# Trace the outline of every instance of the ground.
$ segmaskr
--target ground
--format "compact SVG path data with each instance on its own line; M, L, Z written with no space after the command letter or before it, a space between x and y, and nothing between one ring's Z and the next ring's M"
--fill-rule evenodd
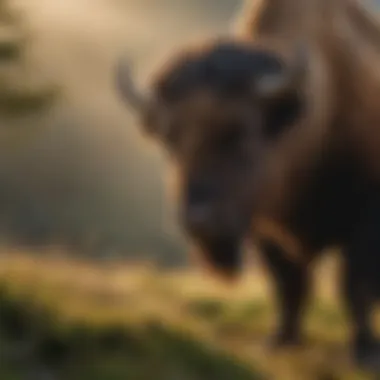
M28 255L16 252L0 256L0 379L5 380L43 379L62 380L125 380L253 380L258 379L301 380L366 379L365 374L354 371L350 364L347 343L347 319L340 306L333 287L337 263L333 258L323 263L316 273L316 295L308 310L306 326L308 341L306 349L269 354L263 343L275 320L276 315L265 274L262 270L248 270L237 285L221 284L204 274L190 270L164 273L146 265L92 263L70 260L59 254L51 255L38 254Z

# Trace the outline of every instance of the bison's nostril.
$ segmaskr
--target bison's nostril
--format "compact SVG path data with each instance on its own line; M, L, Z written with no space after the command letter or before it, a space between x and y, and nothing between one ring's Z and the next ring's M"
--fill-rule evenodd
M213 183L207 180L199 181L191 181L188 185L185 193L184 204L184 217L187 227L194 233L203 235L204 234L210 234L210 228L213 229L213 214L214 202L217 195Z

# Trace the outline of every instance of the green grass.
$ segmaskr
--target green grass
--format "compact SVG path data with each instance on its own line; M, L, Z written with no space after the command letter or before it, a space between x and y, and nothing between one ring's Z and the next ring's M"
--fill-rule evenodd
M229 288L197 273L183 272L162 274L149 267L120 265L101 267L91 263L74 262L61 258L34 258L17 254L0 258L0 380L30 379L30 373L39 379L42 375L61 380L117 380L121 379L142 380L232 380L283 379L302 380L365 379L364 375L354 371L350 364L347 349L346 319L333 297L317 294L316 299L309 307L306 322L307 346L303 349L270 353L265 349L264 340L274 325L276 313L265 283L259 275L247 274L237 286ZM320 283L327 285L325 279Z

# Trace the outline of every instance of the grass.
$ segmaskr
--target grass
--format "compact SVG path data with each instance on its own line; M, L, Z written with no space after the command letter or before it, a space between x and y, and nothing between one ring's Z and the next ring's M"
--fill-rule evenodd
M228 287L198 273L188 271L161 273L148 266L119 264L96 264L89 262L71 261L63 257L22 255L18 253L0 256L0 380L42 379L77 380L130 380L227 380L286 379L299 380L370 379L350 366L347 348L347 321L333 293L331 270L324 266L320 271L315 301L309 307L306 322L306 331L309 343L304 349L291 350L270 354L264 347L263 341L274 325L276 313L263 272L247 273L238 285Z

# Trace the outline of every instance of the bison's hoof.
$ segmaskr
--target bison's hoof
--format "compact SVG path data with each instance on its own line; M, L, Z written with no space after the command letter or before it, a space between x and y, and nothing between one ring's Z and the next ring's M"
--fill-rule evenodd
M266 345L269 350L275 350L283 348L292 347L300 347L304 345L304 342L300 335L298 334L293 333L291 334L287 332L279 331L272 336L267 339Z
M365 344L361 344L356 346L355 351L355 361L358 367L366 371L380 375L380 341L373 341Z

